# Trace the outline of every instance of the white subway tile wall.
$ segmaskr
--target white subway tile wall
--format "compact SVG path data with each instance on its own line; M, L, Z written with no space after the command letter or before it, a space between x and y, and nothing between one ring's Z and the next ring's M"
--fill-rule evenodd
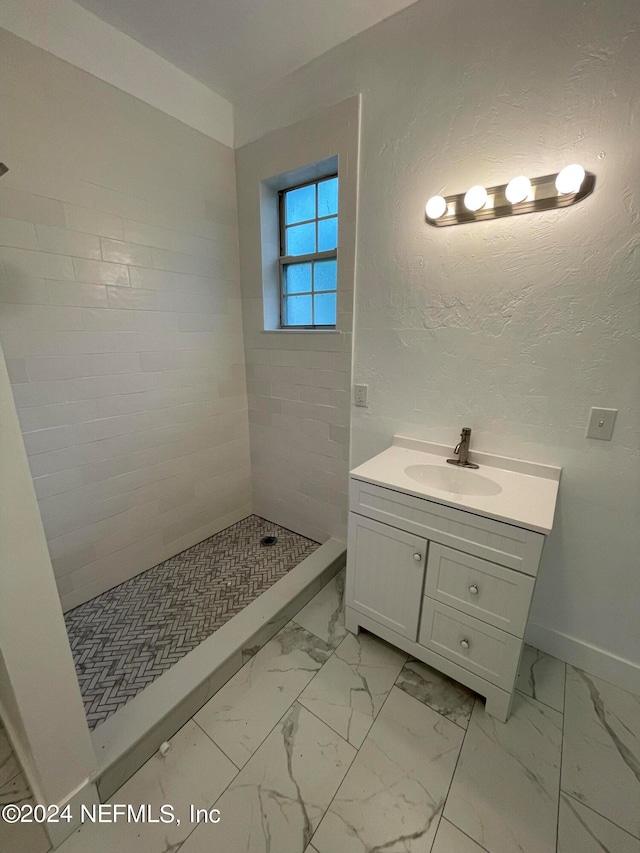
M0 180L0 341L5 355L63 606L66 610L195 544L252 512L247 404L238 262L234 152L149 106L0 29L3 159L11 170Z
M241 276L252 464L254 512L321 543L332 537L346 539L348 496L350 398L358 147L359 101L354 97L294 126L270 134L236 151L241 258ZM260 212L258 186L261 181L337 155L339 160L338 333L310 332L264 332L262 285Z

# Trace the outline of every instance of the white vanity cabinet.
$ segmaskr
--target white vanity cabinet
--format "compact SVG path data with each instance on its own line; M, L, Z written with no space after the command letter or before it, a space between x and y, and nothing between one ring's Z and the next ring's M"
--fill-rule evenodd
M401 530L355 514L350 519L348 550L351 562L349 577L351 585L349 593L350 606L407 639L415 640L417 636L424 581L427 543L424 539Z
M486 711L504 723L508 717L523 645L523 639L545 535L539 532L442 503L362 480L352 474L350 482L350 508L345 605L347 628L356 634L363 627L486 697Z

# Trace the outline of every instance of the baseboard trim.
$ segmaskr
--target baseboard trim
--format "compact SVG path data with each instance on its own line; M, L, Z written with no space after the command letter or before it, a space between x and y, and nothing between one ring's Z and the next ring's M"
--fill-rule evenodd
M525 638L527 643L588 673L640 696L640 664L617 656L603 649L546 626L531 622L527 627Z
M77 789L71 793L61 802L57 804L61 811L68 806L72 819L68 822L63 820L57 823L53 822L45 822L44 827L54 850L58 847L78 828L82 825L81 816L81 807L85 806L89 808L100 805L96 785L87 778Z

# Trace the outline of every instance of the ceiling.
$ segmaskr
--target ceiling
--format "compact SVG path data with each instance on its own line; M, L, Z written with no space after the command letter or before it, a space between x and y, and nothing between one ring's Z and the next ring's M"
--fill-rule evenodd
M128 35L229 100L234 101L246 93L257 91L307 63L338 44L412 4L416 0L78 0L79 4L122 32Z

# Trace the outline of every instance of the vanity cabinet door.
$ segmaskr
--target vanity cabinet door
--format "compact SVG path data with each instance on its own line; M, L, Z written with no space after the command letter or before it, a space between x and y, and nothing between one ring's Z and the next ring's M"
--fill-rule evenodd
M424 579L427 541L419 537L363 517L350 512L346 596L348 605L401 635L413 641L417 640L419 619Z

